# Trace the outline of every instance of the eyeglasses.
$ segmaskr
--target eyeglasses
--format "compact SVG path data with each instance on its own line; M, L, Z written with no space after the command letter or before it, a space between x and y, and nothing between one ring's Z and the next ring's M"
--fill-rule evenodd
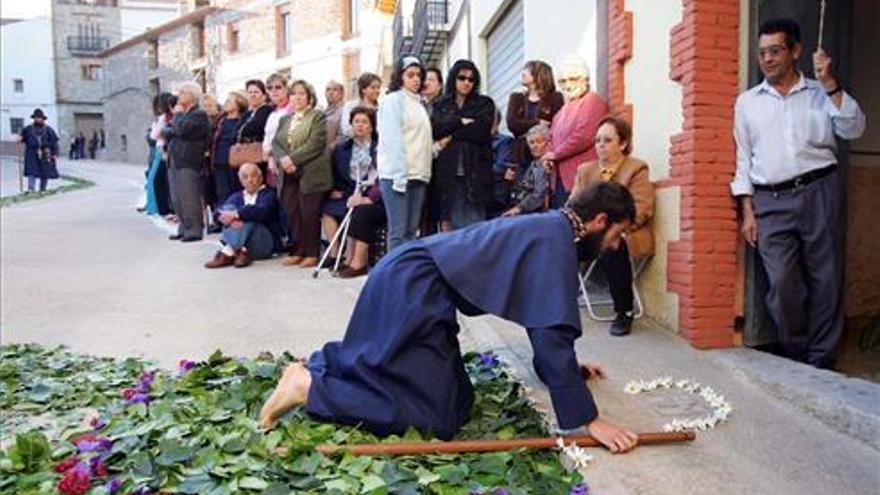
M475 83L475 78L462 75L458 75L456 78L457 81L466 81L471 83Z
M268 91L269 90L281 90L285 89L285 86L283 85L271 85L267 86Z
M760 59L769 54L771 57L776 57L788 50L787 46L779 45L773 45L769 47L758 49L758 55Z

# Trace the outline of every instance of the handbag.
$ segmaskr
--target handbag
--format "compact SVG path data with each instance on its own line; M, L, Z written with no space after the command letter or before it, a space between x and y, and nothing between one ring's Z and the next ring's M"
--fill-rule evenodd
M253 111L246 122L239 127L238 134L237 143L230 147L229 160L229 165L234 168L237 168L245 163L249 162L258 163L263 162L263 153L262 142L258 142L240 143L242 130L251 122L256 114L256 111Z
M261 142L254 142L250 143L238 143L231 146L229 156L229 162L230 166L236 168L247 162L259 163L263 161L263 150Z

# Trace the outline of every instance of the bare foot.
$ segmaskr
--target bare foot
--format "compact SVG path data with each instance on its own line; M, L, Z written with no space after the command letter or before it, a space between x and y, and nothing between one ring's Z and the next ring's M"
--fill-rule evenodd
M288 366L285 370L278 384L270 397L261 409L259 423L260 428L264 430L270 430L275 427L278 419L285 413L296 406L305 404L311 384L311 374L302 364L296 363Z

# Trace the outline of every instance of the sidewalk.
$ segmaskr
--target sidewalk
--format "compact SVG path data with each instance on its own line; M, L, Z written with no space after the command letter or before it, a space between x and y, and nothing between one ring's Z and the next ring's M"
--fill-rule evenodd
M728 422L700 433L692 444L642 448L621 457L596 449L594 462L583 473L596 494L736 494L747 493L780 495L825 494L871 494L880 491L880 449L877 436L880 410L880 386L862 380L852 379L747 349L700 351L692 348L679 338L652 327L650 320L637 321L633 335L623 338L609 337L606 326L584 318L584 336L576 343L580 358L601 362L610 378L589 385L603 417L629 426L637 431L657 431L674 417L698 416L707 411L700 399L680 393L660 391L637 395L624 394L623 387L630 380L670 376L676 379L688 378L711 386L731 403L734 410ZM510 363L548 411L549 397L532 370L530 346L524 330L493 317L483 317L464 321L469 344L482 349L494 349Z

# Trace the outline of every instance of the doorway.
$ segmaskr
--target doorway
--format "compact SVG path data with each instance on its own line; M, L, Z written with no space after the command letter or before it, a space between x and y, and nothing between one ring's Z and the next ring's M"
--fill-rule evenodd
M874 61L880 58L880 30L875 29L880 21L880 12L871 0L827 0L822 48L834 59L833 69L839 81L858 102L868 120L868 127L863 137L852 142L839 141L838 161L846 185L845 200L846 224L844 260L845 266L844 282L845 330L836 368L841 372L880 382L880 262L880 236L876 235L876 219L880 214L880 129L872 130L871 123L880 121L880 70ZM804 2L800 0L751 0L750 13L749 88L762 80L756 57L757 31L763 21L776 17L794 18L801 25L803 52L798 66L808 77L813 77L812 55L818 45L819 11L821 2ZM745 259L743 341L746 346L775 352L776 330L763 304L768 288L760 258L754 250L747 249Z

